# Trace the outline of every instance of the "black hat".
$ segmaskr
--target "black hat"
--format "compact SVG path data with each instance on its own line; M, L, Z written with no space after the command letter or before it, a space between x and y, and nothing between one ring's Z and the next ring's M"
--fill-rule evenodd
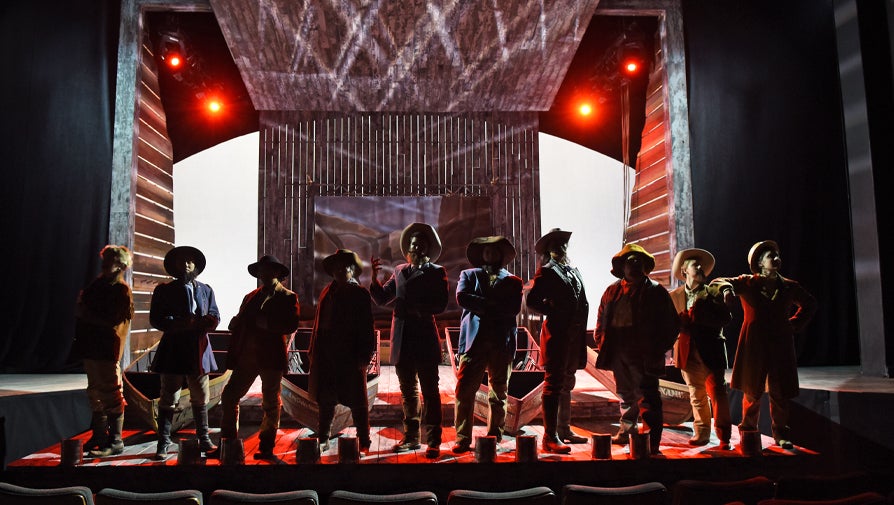
M487 236L475 238L468 244L466 254L469 261L472 265L477 267L484 264L483 253L485 247L489 245L493 245L499 248L502 254L501 266L504 266L512 262L516 255L516 250L510 241L505 236Z
M543 255L547 254L547 249L554 240L561 240L567 242L573 232L568 231L564 231L558 228L553 228L536 242L535 247L536 254Z
M333 270L338 266L353 264L355 268L355 277L358 277L362 271L362 262L358 254L350 250L342 249L338 249L335 253L323 259L322 266L325 272L331 276L334 276Z
M163 264L166 272L174 277L182 276L181 267L175 263L185 256L192 258L195 267L196 275L200 275L206 266L206 259L203 253L197 248L189 246L179 246L173 248L166 253Z
M276 276L280 281L288 277L290 272L289 268L280 262L275 256L269 255L264 255L256 262L248 265L248 273L254 277L258 277L258 269L260 266L265 264L277 267L279 271Z

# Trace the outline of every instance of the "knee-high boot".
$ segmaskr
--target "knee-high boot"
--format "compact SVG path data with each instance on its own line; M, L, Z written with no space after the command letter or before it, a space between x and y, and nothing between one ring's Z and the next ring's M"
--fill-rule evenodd
M557 432L559 397L552 395L544 395L542 401L542 406L544 433L542 441L542 448L544 452L555 453L569 453L571 449L558 437Z
M117 455L123 453L124 449L124 445L122 437L123 425L123 413L114 413L105 415L107 422L107 441L101 447L89 450L89 455L95 457L106 457L112 455Z
M84 450L88 452L95 449L100 449L104 447L108 444L108 421L105 413L101 411L93 411L92 416L91 425L92 433L91 437L84 444Z
M196 430L196 437L198 441L200 451L205 453L214 452L217 448L212 442L209 435L209 426L207 405L193 405L192 407Z
M160 408L157 419L158 427L158 440L155 458L159 460L163 460L167 457L168 451L172 444L171 435L174 412L172 409Z

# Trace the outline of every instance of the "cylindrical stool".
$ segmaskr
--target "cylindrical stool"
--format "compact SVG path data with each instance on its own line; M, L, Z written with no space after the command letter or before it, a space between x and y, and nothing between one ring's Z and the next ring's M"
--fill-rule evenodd
M61 441L61 449L60 466L80 466L83 462L83 441L78 439L65 439Z
M538 460L537 445L537 437L533 435L521 435L516 438L516 462L532 462Z
M319 440L313 436L308 438L299 438L297 446L296 462L300 464L308 463L310 464L319 462L320 458L320 453Z
M359 440L355 437L338 437L338 457L339 463L358 463L360 459Z
M244 450L243 441L238 438L222 438L220 442L220 461L221 465L240 465L244 464Z
M651 456L650 441L650 437L648 432L643 433L635 432L630 434L630 456L634 459L647 459Z
M195 465L204 463L199 446L198 440L192 438L188 439L180 439L178 443L178 450L177 465Z
M592 459L612 459L611 442L611 434L596 433L592 435L592 444L593 442L592 455Z
M475 452L476 461L480 463L487 463L494 462L496 455L496 436L479 436L481 437L476 437Z
M762 455L762 445L761 434L759 431L745 430L740 432L740 443L741 453L745 456L753 457Z

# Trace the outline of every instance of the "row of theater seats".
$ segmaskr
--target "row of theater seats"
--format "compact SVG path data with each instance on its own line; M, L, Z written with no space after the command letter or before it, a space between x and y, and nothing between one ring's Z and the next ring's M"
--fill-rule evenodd
M865 473L851 473L837 476L782 478L777 483L765 477L723 482L690 480L682 480L673 485L672 495L662 483L652 482L622 487L599 487L565 484L559 498L549 487L537 487L505 492L488 492L468 490L453 490L448 496L446 505L559 505L670 505L894 505L894 492L887 498L872 488L871 480ZM0 505L203 505L203 494L195 489L159 493L139 493L105 488L94 495L88 487L35 489L0 483ZM312 489L275 493L257 494L217 489L208 498L209 505L238 505L255 504L284 505L321 505L318 493ZM426 491L388 495L335 491L328 496L327 505L438 505L438 498L434 493Z

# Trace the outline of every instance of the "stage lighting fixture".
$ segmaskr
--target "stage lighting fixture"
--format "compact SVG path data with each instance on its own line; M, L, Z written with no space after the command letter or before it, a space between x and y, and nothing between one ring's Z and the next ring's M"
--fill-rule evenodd
M592 113L592 109L591 105L587 103L584 103L579 106L579 113L583 116L588 116Z
M161 34L160 42L160 56L162 61L171 69L178 70L187 62L187 51L183 39L179 34L169 32Z
M207 107L209 111L213 113L217 113L221 111L222 107L222 103L218 100L214 99L212 99L207 102Z
M642 43L638 41L627 41L620 50L619 61L622 73L626 75L631 76L638 74L645 65L644 51L644 47Z

